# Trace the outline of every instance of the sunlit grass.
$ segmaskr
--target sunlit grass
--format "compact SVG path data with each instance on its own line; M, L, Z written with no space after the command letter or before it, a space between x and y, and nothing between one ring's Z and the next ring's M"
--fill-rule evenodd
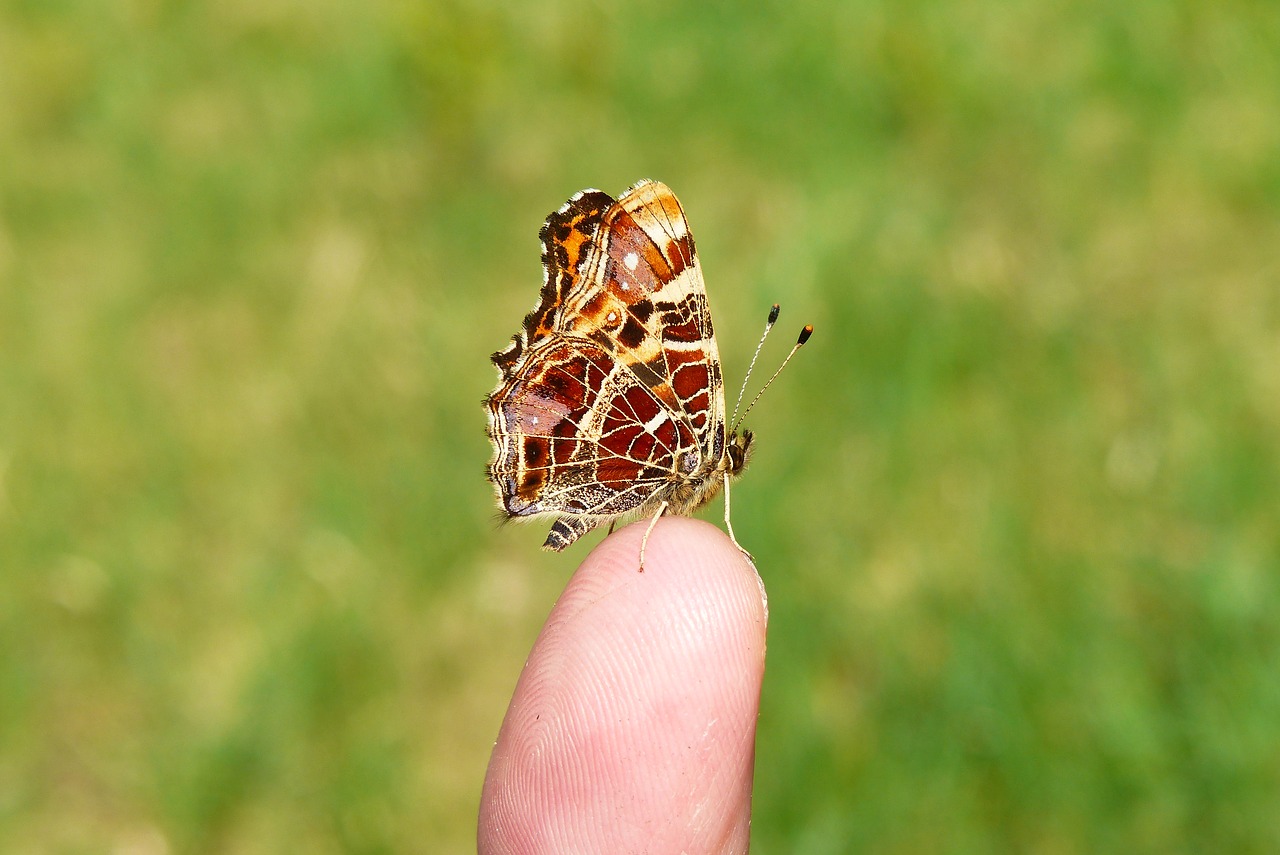
M575 190L660 178L680 194L698 239L730 386L740 377L768 305L783 303L780 339L810 321L817 334L751 416L759 451L734 497L735 529L757 556L770 591L771 639L757 766L755 845L766 852L1272 852L1280 841L1280 699L1273 668L1280 651L1280 451L1280 16L1249 4L984 4L586 7L139 5L18 4L0 14L0 730L0 847L7 851L467 851L485 762L528 644L582 550L548 557L534 528L494 528L480 400L495 380L486 355L504 344L535 297L540 220Z

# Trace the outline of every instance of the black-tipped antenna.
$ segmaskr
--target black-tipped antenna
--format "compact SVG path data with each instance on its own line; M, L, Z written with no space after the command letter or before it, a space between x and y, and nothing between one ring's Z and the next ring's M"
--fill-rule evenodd
M764 343L780 314L780 305L775 303L771 308L763 333L759 340L741 385L735 405L731 422L736 425L738 412L743 399L748 382Z
M740 416L735 416L731 433L736 432L739 426L764 392L778 376L798 350L808 341L814 331L812 325L807 325L801 330L796 343L778 368L769 379L756 394ZM776 320L776 311L771 312L771 318Z

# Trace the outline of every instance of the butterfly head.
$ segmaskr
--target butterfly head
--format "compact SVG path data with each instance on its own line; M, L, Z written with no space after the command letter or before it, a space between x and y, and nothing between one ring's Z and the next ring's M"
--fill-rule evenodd
M737 476L746 466L753 448L754 435L751 431L743 429L740 433L736 431L730 434L726 449L728 461L728 470L731 475Z

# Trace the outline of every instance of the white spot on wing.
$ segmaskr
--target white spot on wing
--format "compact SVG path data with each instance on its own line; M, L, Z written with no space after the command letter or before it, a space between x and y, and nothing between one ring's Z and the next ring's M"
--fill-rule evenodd
M624 263L628 270L633 271L637 268L639 261L637 253L633 252L629 252L623 259Z
M647 433L654 434L659 427L665 422L670 420L669 415L664 411L660 410L654 417L644 424L644 429Z

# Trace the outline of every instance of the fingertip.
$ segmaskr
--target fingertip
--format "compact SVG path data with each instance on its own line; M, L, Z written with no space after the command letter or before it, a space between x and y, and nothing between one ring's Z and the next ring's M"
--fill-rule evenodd
M570 590L583 577L626 580L628 573L640 572L664 579L667 583L689 592L716 591L729 597L727 602L735 602L740 596L749 602L758 597L761 611L751 617L753 623L764 621L766 600L763 584L752 561L721 529L707 522L687 517L664 517L658 521L644 546L643 569L640 565L640 553L644 532L649 523L643 520L625 527L602 541L584 560L576 576L569 584Z
M509 851L514 840L541 840L549 851L571 851L587 843L601 851L648 849L659 839L692 851L735 851L747 841L755 728L764 661L766 608L757 574L736 546L714 526L686 518L663 519L654 527L646 546L644 572L639 570L639 548L647 522L634 524L605 539L584 561L553 610L521 676L491 761L480 812L481 851ZM629 837L644 829L644 841Z

